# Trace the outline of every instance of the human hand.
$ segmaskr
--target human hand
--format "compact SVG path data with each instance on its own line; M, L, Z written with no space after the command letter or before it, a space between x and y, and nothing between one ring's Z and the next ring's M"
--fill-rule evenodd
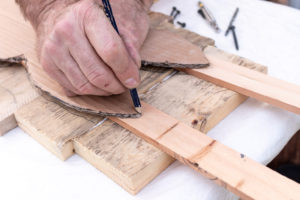
M46 13L43 22L39 24L37 28L38 34L38 49L41 64L50 77L56 80L65 90L67 95L97 95L104 96L123 93L128 88L134 88L139 84L140 80L138 71L140 64L139 50L146 37L149 27L147 11L140 0L130 0L126 1L114 0L110 1L120 33L120 37L112 26L109 20L103 12L101 0L82 0L63 8L58 6Z

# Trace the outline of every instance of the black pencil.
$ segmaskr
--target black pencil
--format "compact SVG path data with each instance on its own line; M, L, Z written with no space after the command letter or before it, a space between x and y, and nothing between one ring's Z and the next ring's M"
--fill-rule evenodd
M102 0L104 8L105 13L108 18L109 18L112 25L118 34L119 34L119 29L118 31L117 25L114 18L111 6L109 2L109 0ZM130 89L130 92L131 96L135 109L138 113L141 113L141 105L137 90L134 88L135 89Z

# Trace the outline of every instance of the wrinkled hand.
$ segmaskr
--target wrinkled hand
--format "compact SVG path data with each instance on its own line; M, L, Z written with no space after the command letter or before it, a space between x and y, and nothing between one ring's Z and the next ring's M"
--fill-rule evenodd
M81 0L58 11L50 11L44 22L39 25L38 30L38 48L41 64L50 77L56 80L65 90L67 95L99 95L104 96L123 93L126 88L134 88L140 83L139 73L140 59L139 50L147 34L149 26L147 11L139 0L129 0L125 1L115 0L110 1L120 33L120 37L112 26L109 20L104 14L101 0Z

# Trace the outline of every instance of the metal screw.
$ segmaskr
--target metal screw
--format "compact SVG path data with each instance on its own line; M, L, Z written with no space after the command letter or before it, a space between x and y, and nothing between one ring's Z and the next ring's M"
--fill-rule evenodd
M173 17L173 20L177 19L176 18L180 13L179 9L178 11L177 9L176 12Z
M172 11L170 15L171 16L173 17L174 13L178 10L177 9L174 5L173 9L172 7Z
M179 25L183 28L187 27L186 26L186 23L177 21L178 26Z

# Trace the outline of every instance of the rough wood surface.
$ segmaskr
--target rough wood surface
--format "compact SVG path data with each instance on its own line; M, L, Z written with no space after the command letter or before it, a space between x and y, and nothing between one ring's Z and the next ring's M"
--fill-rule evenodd
M130 193L135 194L139 191L161 172L173 162L173 158L162 152L145 141L118 125L108 120L103 124L87 134L74 140L75 152L84 158L95 167L103 172Z
M14 117L14 113L18 108L31 101L39 95L32 87L28 79L27 80L27 75L25 71L22 67L18 66L10 66L8 67L0 67L0 106L1 110L0 115L0 135L4 134L8 131L16 127L17 125Z
M11 63L14 59L10 59L8 60L1 60L0 73L0 110L1 108L0 117L0 136L17 126L15 118L13 114L21 106L31 101L39 95L32 87L28 79L26 71L22 68L14 65L8 66L8 61ZM17 7L12 5L7 1L1 1L0 4L1 11L0 12L0 58L8 58L23 54L29 49L34 49L34 33L28 24L25 24L23 19L21 18L20 22L13 17L21 17ZM11 13L1 8L8 8L15 11ZM20 31L20 27L27 30L24 33Z
M150 92L141 97L145 101L166 113L199 130L205 133L213 127L246 99L246 97L237 93L215 85L211 83L183 73L180 73L163 83L159 85ZM252 62L246 59L226 53L214 47L208 46L204 51L206 55L213 55L225 61L236 63L247 68L256 70L261 72L266 73L267 69L261 65Z
M85 133L103 119L103 118L84 113L77 114L74 110L67 108L63 108L45 95L44 95L37 98L25 106L22 107L15 112L15 116L18 123L18 126L48 149L51 152L61 159L64 160L71 156L73 153L73 146L72 139Z
M204 175L244 199L268 199L272 200L291 199L295 200L300 198L300 185L293 181L260 164L220 143L215 140L175 119L151 106L143 102L142 104L145 111L144 115L137 119L124 119L112 117L109 118L160 149L164 151L173 157Z
M300 115L300 86L266 75L244 68L232 63L224 61L212 55L209 55L208 58L210 62L210 67L203 69L186 69L182 70L187 73L208 81L235 91L239 93L259 100L273 105L278 107L295 113Z
M71 141L72 139L80 136L87 132L104 119L102 117L76 111L70 108L58 105L54 99L46 95L43 95L26 105L22 107L15 112L15 116L18 122L18 125L39 142L58 157L63 160L65 160L73 154L73 145ZM142 83L139 88L140 91L145 91L170 74L172 70L162 70L158 69L155 71L150 72L146 71L142 71L141 75ZM111 129L112 134L114 133L118 134L118 132ZM104 142L110 142L110 139Z

